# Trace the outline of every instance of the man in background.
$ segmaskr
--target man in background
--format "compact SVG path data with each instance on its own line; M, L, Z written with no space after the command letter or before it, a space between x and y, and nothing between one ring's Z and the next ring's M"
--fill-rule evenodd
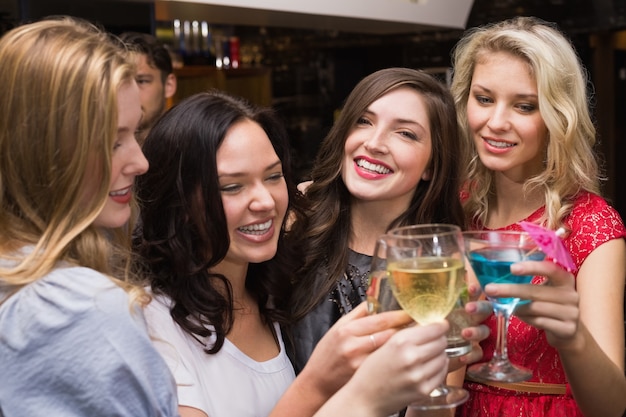
M143 116L136 136L138 141L142 145L151 128L166 109L168 99L174 96L177 86L176 76L173 72L172 60L168 51L158 39L150 34L133 32L125 32L119 36L135 53L137 68L136 81L140 90L140 98L143 112Z

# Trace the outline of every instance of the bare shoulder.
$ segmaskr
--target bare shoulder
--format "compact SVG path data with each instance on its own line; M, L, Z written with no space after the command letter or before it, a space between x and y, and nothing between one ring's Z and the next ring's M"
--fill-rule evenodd
M304 194L306 193L306 191L311 184L314 182L310 180L309 181L305 181L298 184L297 187L300 192Z

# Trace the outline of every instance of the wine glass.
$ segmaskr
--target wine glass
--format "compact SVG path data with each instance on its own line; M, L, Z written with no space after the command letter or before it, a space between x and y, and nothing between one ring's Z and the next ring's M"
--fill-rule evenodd
M447 334L447 342L446 353L448 357L452 358L466 355L472 351L472 343L468 340L462 337L461 333L463 329L471 325L471 320L468 314L465 310L465 305L469 300L469 295L466 280L459 280L459 296L452 310L446 318L449 324L450 328ZM447 230L452 229L456 232L461 233L461 229L453 225L441 224L426 224L422 225L414 225L396 228L389 231L389 234L399 234L403 236L413 235L411 234L419 235L425 233L429 233L435 230Z
M463 285L465 272L464 265L464 249L460 227L451 225L433 224L398 228L379 238L378 246L379 255L375 255L373 260L372 277L371 281L374 285L368 293L368 298L378 295L377 301L387 306L395 302L419 324L424 325L444 320L456 304ZM428 396L410 404L411 408L422 410L452 408L466 401L469 395L465 389L442 384ZM382 269L375 264L380 259L380 247L387 248L384 252L386 268L386 275L374 275ZM387 284L394 297L381 297Z
M400 310L401 308L394 297L388 282L387 259L387 249L388 247L386 234L377 239L369 273L368 278L367 301L368 313L373 314L387 311Z
M377 240L368 277L367 304L369 314L403 309L396 300L390 287L387 280L388 275L386 261L386 256L387 246L385 237L383 236ZM446 355L451 358L462 356L472 351L472 343L462 337L461 332L463 329L471 325L471 320L467 312L465 312L465 304L470 300L466 283L462 281L461 286L460 294L454 307L446 319L449 322L450 328L447 334L447 340Z
M482 288L491 283L508 283L527 284L532 281L533 276L525 276L513 275L510 270L511 264L527 260L543 260L545 256L537 247L530 235L525 232L507 231L468 231L463 233L467 256L470 264ZM474 364L467 369L468 376L477 380L482 380L504 382L519 382L529 380L532 376L532 371L511 363L508 357L507 348L507 336L510 317L517 305L524 301L517 298L501 298L487 297L493 307L497 322L496 348L492 359L486 363Z

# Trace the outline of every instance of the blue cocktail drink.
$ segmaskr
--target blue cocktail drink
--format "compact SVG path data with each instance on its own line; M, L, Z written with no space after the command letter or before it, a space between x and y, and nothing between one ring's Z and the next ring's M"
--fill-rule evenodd
M487 284L494 283L527 284L531 283L533 276L527 275L513 275L510 271L510 266L514 263L527 260L543 260L545 257L544 253L532 248L489 247L488 247L470 251L468 254L469 261L480 284L484 288ZM496 298L491 301L501 304L510 304L520 300L514 298Z
M513 263L524 261L541 261L546 256L537 247L531 237L526 232L500 231L475 231L463 233L467 257L474 273L482 288L489 284L530 284L534 276L512 274L510 268ZM504 382L519 382L527 380L533 376L531 371L513 364L509 361L506 344L509 320L516 306L527 301L516 298L497 298L487 297L492 304L497 321L497 333L496 346L493 358L487 363L476 364L469 367L466 374L477 380L482 380Z

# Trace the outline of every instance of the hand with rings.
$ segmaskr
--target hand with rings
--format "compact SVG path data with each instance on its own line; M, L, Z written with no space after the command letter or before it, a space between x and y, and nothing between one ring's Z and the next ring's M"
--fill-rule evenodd
M375 337L373 334L370 334L369 337L373 347L373 350L376 350L378 346L377 345Z
M419 397L426 396L443 381L447 372L448 359L445 353L446 341L446 333L449 327L445 321L424 326L414 326L404 327L391 336L372 353L366 357L351 379L328 401L323 406L316 415L323 416L346 415L346 404L350 404L350 415L377 416L390 415L402 409ZM362 340L370 339L366 345L373 345L378 339L378 334L363 335Z
M324 386L326 390L334 392L346 383L366 358L381 347L390 337L408 324L412 323L412 319L403 311L394 311L372 315L367 312L366 303L362 303L335 323L319 342L301 373L307 375Z
M580 295L576 287L576 281L574 275L551 261L526 261L511 265L511 272L516 275L528 274L547 277L544 285L520 284L490 284L485 288L485 292L492 296L518 297L533 302L517 306L516 311L516 317L525 322L545 332L549 344L558 349L579 345L581 341L582 322L580 305Z

